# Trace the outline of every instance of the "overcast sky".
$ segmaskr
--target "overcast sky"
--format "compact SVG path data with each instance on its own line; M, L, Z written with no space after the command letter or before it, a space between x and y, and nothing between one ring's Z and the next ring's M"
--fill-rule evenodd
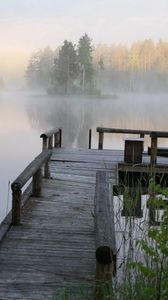
M25 70L29 59L32 52L49 45L54 49L66 39L76 43L85 32L92 38L93 44L104 43L110 44L115 43L125 43L129 45L134 41L152 38L156 43L160 38L168 42L168 0L0 0L0 76L4 77L6 81L19 80L24 77Z
M126 43L130 44L136 40L142 40L147 38L151 38L156 41L160 39L168 40L168 0L0 0L0 49L25 49L32 50L49 45L55 47L65 39L69 39L75 42L86 32L93 39L93 43L96 44L100 42L105 43Z

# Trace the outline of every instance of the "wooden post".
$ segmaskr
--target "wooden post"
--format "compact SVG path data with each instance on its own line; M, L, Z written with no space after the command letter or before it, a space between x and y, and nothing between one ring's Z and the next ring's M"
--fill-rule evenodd
M33 185L32 190L33 196L38 197L42 196L41 195L42 185L42 172L40 167L34 175L33 178Z
M140 138L144 139L145 135L146 134L141 133L140 136ZM144 151L144 144L143 142L142 151Z
M59 129L59 146L61 149L62 145L62 129Z
M149 210L149 225L152 226L156 225L156 212L155 197L156 195L154 190L153 187L149 189L149 202L148 206Z
M112 293L112 278L116 271L116 253L115 230L114 221L113 198L111 192L109 181L109 173L102 171L98 171L96 175L95 205L95 222L96 244L96 299L99 300L103 299L102 295L102 287L105 286L106 288L109 287L109 298Z
M43 137L42 150L43 152L46 148L47 150L47 144L48 140L47 137Z
M48 149L52 149L53 147L53 136L52 134L49 138L48 145Z
M49 160L45 163L44 170L44 178L49 179L50 179L51 176L50 171L50 161Z
M54 134L54 148L59 148L60 146L60 141L59 132L58 132Z
M91 149L91 143L92 135L92 131L93 130L89 129L89 145L88 149Z
M48 179L50 178L50 172L49 161L47 161L44 166L44 177ZM46 150L48 146L48 139L45 135L43 138L43 142L42 151Z
M15 225L20 225L21 206L21 202L22 192L20 186L17 184L12 184L12 224Z
M103 145L104 133L103 132L99 132L99 140L98 149L101 150L103 149Z
M154 166L156 165L157 161L157 136L153 135L151 135L151 165Z
M113 266L112 264L99 264L97 261L96 264L96 287L95 298L96 300L100 300L104 299L105 296L108 295L108 299L111 300L112 298L112 274L114 273Z

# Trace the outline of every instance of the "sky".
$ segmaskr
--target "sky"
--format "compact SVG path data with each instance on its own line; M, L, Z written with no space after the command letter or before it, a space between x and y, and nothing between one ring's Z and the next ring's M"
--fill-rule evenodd
M81 36L86 32L93 40L93 44L104 43L110 44L115 43L125 43L129 45L135 41L151 38L156 42L160 39L168 41L168 0L0 0L0 66L5 65L6 63L5 57L10 57L10 62L8 67L10 68L12 59L18 63L20 69L30 55L31 52L49 45L54 49L66 39L70 40L76 43Z

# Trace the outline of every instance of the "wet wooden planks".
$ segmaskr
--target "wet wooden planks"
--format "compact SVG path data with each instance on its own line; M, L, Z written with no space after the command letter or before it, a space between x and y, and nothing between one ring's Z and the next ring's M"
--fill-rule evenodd
M22 225L17 227L12 227L1 244L0 249L0 299L4 300L27 299L38 300L49 299L61 299L64 287L71 291L73 300L77 299L82 289L83 293L90 293L90 299L93 299L93 285L95 274L95 240L94 217L94 204L95 178L97 170L108 170L110 174L112 183L116 183L117 179L116 172L116 162L119 158L113 159L109 151L105 151L65 149L59 149L54 151L51 160L51 169L52 179L48 180L43 180L43 186L42 197L38 198L30 198L24 209L22 217ZM121 157L121 152L117 157Z

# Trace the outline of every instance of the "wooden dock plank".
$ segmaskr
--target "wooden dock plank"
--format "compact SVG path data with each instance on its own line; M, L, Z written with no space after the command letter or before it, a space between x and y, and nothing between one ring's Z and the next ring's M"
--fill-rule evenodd
M7 300L14 299L26 300L30 299L34 300L53 299L60 296L63 292L63 288L68 287L71 291L73 300L78 299L80 292L79 287L82 286L90 295L89 299L93 299L93 287L95 275L95 239L94 216L94 202L95 182L96 172L99 170L108 170L113 183L117 184L117 176L116 161L124 154L115 152L118 158L113 159L111 155L111 151L102 151L101 153L96 150L66 149L55 149L51 159L51 171L52 179L43 179L42 197L31 197L24 208L20 226L12 226L1 243L0 248L0 299Z
M60 299L63 289L66 287L71 290L72 298L74 300L79 298L79 287L81 286L88 291L89 295L87 299L93 299L93 287L95 275L95 243L94 210L95 179L97 171L108 171L110 180L112 184L117 184L117 163L124 161L124 151L112 150L80 149L58 148L53 150L53 152L50 163L51 171L51 179L43 179L42 193L42 197L31 197L24 208L22 215L20 226L12 226L7 233L5 238L0 245L0 299L5 300L27 300ZM162 164L168 164L168 158L160 157L157 161ZM143 154L143 163L150 163L150 157Z

